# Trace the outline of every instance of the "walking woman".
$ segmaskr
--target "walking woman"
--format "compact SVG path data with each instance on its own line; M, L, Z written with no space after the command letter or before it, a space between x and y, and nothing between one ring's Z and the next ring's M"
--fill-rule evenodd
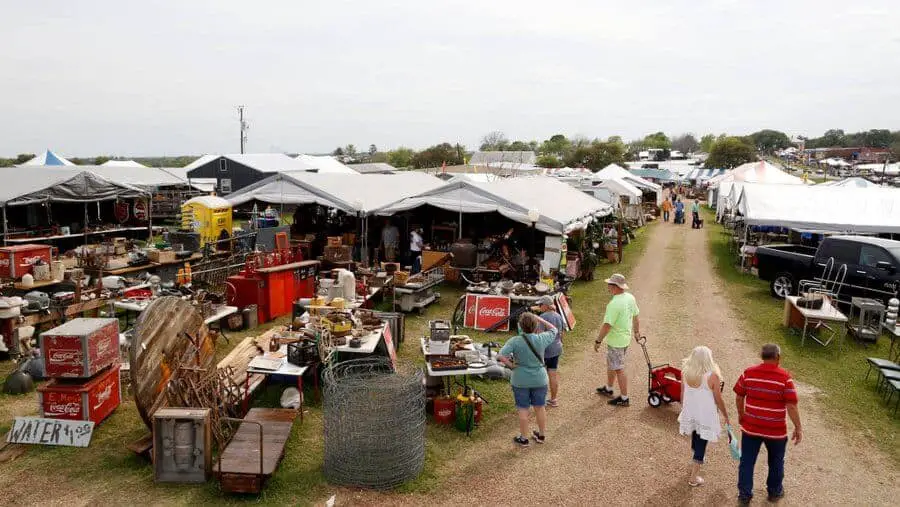
M719 411L723 415L726 424L730 424L728 413L721 394L722 378L719 366L715 363L711 350L705 346L696 346L688 357L684 359L682 365L682 410L679 416L680 434L691 436L691 446L693 453L689 482L689 486L700 486L705 482L700 475L700 468L704 461L707 443L717 441L721 430Z
M518 334L507 341L498 353L498 360L512 370L511 384L518 416L520 433L512 440L521 447L529 447L529 409L533 407L538 429L531 433L536 443L544 443L546 427L546 400L548 388L548 375L544 365L544 350L556 340L557 330L555 325L527 311L518 318ZM535 331L540 327L545 330L539 333Z

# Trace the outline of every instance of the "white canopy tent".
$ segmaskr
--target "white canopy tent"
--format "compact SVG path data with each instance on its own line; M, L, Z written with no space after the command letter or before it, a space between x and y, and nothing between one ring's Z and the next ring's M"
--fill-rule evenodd
M21 166L75 166L75 164L68 160L58 155L50 150L46 150L45 152L36 156L20 165Z
M532 225L529 214L536 213L538 218L534 225L537 229L548 234L561 235L569 231L584 228L594 216L603 216L611 214L612 206L586 194L565 183L549 177L504 178L493 182L480 183L459 179L440 187L375 210L377 215L389 215L426 205L460 213L479 213L496 212L510 219L526 225Z
M133 160L126 160L112 159L107 161L99 165L103 166L124 167L148 167Z
M301 154L295 158L304 164L315 168L319 174L359 174L350 167L342 163L330 156L317 156Z
M165 169L138 165L134 166L101 165L99 166L77 166L77 169L88 170L111 181L146 188L154 188L180 186L188 186L188 180ZM70 172L76 168L68 168Z
M758 183L793 184L804 184L803 180L796 176L791 175L779 168L764 160L746 163L737 167L731 172L731 176L735 182Z
M594 174L590 179L594 182L602 182L610 180L621 180L643 191L655 192L657 204L661 204L663 199L662 190L662 186L642 178L615 164L610 164Z
M854 233L900 233L900 190L888 188L857 188L853 187L745 184L735 208L749 225L770 225L795 228Z
M825 186L840 187L863 188L878 188L881 186L876 183L874 183L864 178L858 177L852 177L841 180L827 182L819 184L820 187Z

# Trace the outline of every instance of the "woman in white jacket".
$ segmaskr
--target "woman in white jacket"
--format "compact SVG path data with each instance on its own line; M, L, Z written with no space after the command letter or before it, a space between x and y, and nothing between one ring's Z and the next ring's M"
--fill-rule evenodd
M682 361L682 410L679 416L680 434L691 436L693 455L689 482L690 486L700 486L705 482L699 474L704 460L707 443L717 441L721 431L719 412L723 414L726 425L730 423L726 407L721 395L722 377L719 366L715 363L711 350L705 346L699 346L694 348L689 356Z

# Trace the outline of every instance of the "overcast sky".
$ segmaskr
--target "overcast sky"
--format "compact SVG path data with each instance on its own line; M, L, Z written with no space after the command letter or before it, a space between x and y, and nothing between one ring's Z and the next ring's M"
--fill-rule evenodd
M236 105L244 104L250 124L248 151L325 152L350 142L365 150L371 142L383 150L402 145L420 148L443 141L463 143L473 150L484 133L499 129L512 139L544 139L553 134L635 138L654 131L745 134L765 127L814 136L828 129L900 128L900 10L894 1L647 0L610 2L597 0L367 1L310 0L260 1L203 0L175 1L4 1L1 14L0 93L4 121L0 127L0 157L52 148L63 156L231 153L239 150Z

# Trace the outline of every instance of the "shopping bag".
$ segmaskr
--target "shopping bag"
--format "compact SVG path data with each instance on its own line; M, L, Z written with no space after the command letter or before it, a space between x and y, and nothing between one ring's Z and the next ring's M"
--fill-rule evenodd
M741 451L738 440L733 428L730 424L726 424L725 428L727 432L729 441L729 447L731 455L734 460L741 460Z

